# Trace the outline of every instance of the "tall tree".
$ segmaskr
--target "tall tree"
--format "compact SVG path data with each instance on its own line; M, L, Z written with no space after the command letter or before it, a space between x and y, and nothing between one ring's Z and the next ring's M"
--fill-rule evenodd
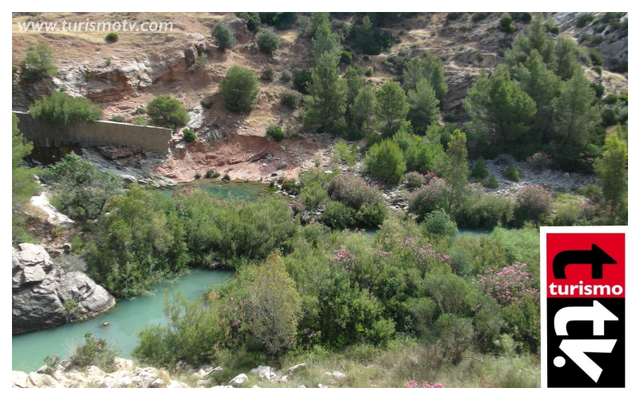
M555 46L554 55L555 53L555 73L563 80L567 80L571 78L575 68L578 64L576 54L577 50L577 46L571 39L564 37L559 37Z
M544 61L550 68L555 64L554 47L554 42L552 37L548 34L540 18L531 23L525 32L518 35L511 48L505 54L507 64L511 67L516 67L520 64L525 62L535 48L538 52Z
M329 52L332 56L338 54L339 50L339 40L336 34L331 33L331 27L328 21L326 21L319 25L313 38L310 46L310 50L312 57L312 61L314 65L318 63L322 55Z
M458 198L468 186L468 180L470 173L466 144L467 139L465 134L456 129L453 133L445 154L437 159L435 168L439 175L447 181L453 188L454 198Z
M361 88L364 86L364 80L358 71L352 67L348 67L344 74L344 79L346 80L347 88L347 104L348 106L352 105Z
M468 96L463 102L463 107L472 119L470 123L465 124L469 131L484 139L489 146L507 147L522 140L523 135L528 131L530 122L536 112L535 102L514 82L510 78L508 67L502 63L489 79L484 71L468 92Z
M599 106L592 104L595 97L595 91L591 88L589 80L585 76L581 66L576 66L574 70L572 78L567 81L562 87L559 97L553 100L552 104L554 111L554 128L555 136L560 143L581 145L584 144L595 128L601 121Z
M320 58L317 65L312 70L312 80L313 84L309 88L310 97L307 103L307 113L305 124L309 127L320 128L338 133L336 131L344 127L344 116L346 109L346 102L347 86L345 80L340 77L340 72L338 66L339 60L336 54L328 53L324 53Z
M23 223L26 218L22 213L25 207L29 202L30 197L38 193L40 189L39 185L35 182L33 177L39 170L33 169L21 165L23 158L31 154L34 145L30 142L24 144L23 136L18 127L18 117L12 113L12 229L12 234L13 240L28 240L30 239L24 230Z
M272 253L268 257L264 264L257 268L255 276L251 286L256 289L251 292L252 308L248 323L248 328L252 335L265 346L268 353L274 354L295 344L298 322L301 316L302 304L300 297L296 289L296 283L288 274L284 264L276 254Z
M393 136L398 130L406 117L410 107L406 99L405 92L397 82L387 82L376 92L376 96L378 104L377 115L380 126L380 132L384 138Z
M314 37L316 33L318 27L324 24L330 24L329 17L330 12L313 12L306 30L305 33L307 37Z
M438 106L439 102L436 98L435 92L433 88L425 78L421 78L416 85L416 90L409 90L408 95L408 101L410 105L410 109L408 114L408 118L417 133L424 133L433 122L439 120L439 111Z
M370 85L365 85L359 92L350 108L350 113L353 120L357 125L358 128L365 133L369 130L374 128L376 116L377 104L375 89Z
M417 89L417 85L420 79L426 78L434 90L437 99L442 103L446 95L448 89L444 73L444 66L441 59L426 52L424 59L414 58L407 64L407 68L403 72L403 85L406 91Z
M546 66L537 50L534 49L531 53L526 62L516 70L515 78L519 83L521 88L534 100L537 110L534 119L532 129L532 141L538 143L544 143L548 142L552 127L553 117L553 110L552 101L559 95L560 87L560 79L550 70Z
M628 179L627 164L628 153L627 152L627 143L619 137L619 126L616 130L608 134L605 141L605 150L601 158L597 159L594 164L594 168L597 176L598 183L602 189L602 192L605 199L612 202L612 207L616 210L625 202L627 194Z

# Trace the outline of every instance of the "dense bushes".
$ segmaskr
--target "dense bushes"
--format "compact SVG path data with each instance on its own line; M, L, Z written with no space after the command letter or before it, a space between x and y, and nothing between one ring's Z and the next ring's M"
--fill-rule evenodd
M403 152L397 144L391 140L387 139L380 143L374 144L367 153L365 160L369 173L374 176L381 178L392 183L400 183L403 179L403 175L406 168L406 162L404 161Z
M147 113L155 125L172 129L174 130L179 127L184 126L189 120L189 116L185 107L181 104L179 100L172 98L167 95L160 95L147 104Z
M418 216L419 220L424 219L430 213L439 208L444 210L448 213L452 212L453 192L453 188L443 179L435 177L427 184L421 187L413 192L409 197L409 211Z
M120 177L109 171L103 171L90 162L73 153L69 153L65 158L43 170L41 178L51 186L53 196L52 201L59 210L72 218L84 221L97 218L101 213L110 197L121 193L123 189L123 183Z
M525 188L518 190L516 200L518 207L516 211L517 214L524 214L528 220L538 222L549 212L552 200L551 194L539 185L527 185Z
M251 71L240 66L234 65L228 69L225 78L222 79L219 85L219 90L225 101L225 107L234 112L245 111L249 111L254 107L258 100L259 88L256 75Z
M386 206L382 198L381 192L374 186L369 185L362 178L348 175L338 175L324 186L333 203L339 202L343 205L327 205L331 212L324 218L328 218L330 226L342 228L353 225L364 226L376 226L382 223L387 212ZM331 221L340 221L335 223Z
M189 128L184 128L186 129L183 129L184 140L188 143L195 141L196 137L196 136L193 130Z
M34 118L41 119L48 125L52 127L61 127L76 121L87 121L94 122L102 117L102 112L99 106L93 103L89 99L82 97L72 97L64 93L53 91L50 96L36 100L30 107L30 112Z

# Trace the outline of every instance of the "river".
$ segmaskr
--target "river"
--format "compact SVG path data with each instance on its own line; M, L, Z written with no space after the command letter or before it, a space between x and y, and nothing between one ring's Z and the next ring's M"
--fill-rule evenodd
M115 344L121 351L120 357L130 357L130 353L138 343L137 333L147 325L164 322L163 305L163 299L166 295L165 289L172 288L177 291L181 291L187 298L194 299L206 293L209 287L218 285L231 277L232 273L227 271L199 269L193 269L191 273L178 279L176 283L164 283L158 285L155 296L149 297L142 296L129 300L125 299L119 300L115 307L108 312L88 321L62 325L54 328L12 336L12 370L34 371L44 364L43 359L48 355L52 356L56 354L60 355L62 359L66 359L78 345L83 343L85 333L91 333L97 338L105 339L109 343ZM101 326L105 322L109 322L108 326Z

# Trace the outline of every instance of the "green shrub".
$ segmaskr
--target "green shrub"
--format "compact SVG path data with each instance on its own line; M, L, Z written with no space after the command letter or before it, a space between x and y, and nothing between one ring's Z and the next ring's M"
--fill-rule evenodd
M35 82L40 79L53 76L58 72L58 68L55 65L55 60L49 47L43 43L39 43L35 49L35 50L27 52L25 59L20 64L22 79L28 82Z
M372 67L368 67L365 71L364 74L365 76L370 77L373 75L373 69Z
M409 190L413 190L427 183L427 179L421 174L419 172L413 171L405 174L405 179L407 180L407 184L406 184L409 189Z
M110 197L122 192L123 183L119 176L109 171L103 171L90 162L73 153L69 153L65 158L43 170L42 179L50 185L53 193L53 201L58 204L60 210L72 218L84 221L98 217Z
M145 126L149 125L149 122L145 117L141 116L137 116L131 120L131 123L135 125Z
M82 97L72 97L64 93L53 91L50 96L44 97L35 101L30 107L30 113L34 118L43 120L46 124L52 127L60 127L78 121L85 121L94 122L102 117L102 112L99 106L93 103L89 99Z
M513 164L511 164L504 173L504 176L508 179L515 182L519 182L520 178L519 173Z
M472 16L472 21L475 22L479 22L485 19L490 13L486 12L474 12Z
M301 100L299 95L291 90L288 90L281 94L281 104L293 110L298 108L300 105Z
M340 208L334 205L337 215L342 216L336 220L345 221L351 221L351 224L374 227L382 223L387 211L382 195L378 188L370 185L360 177L348 175L336 175L325 187L332 200L340 202L344 204L347 208Z
M619 122L616 115L615 110L608 108L603 110L601 114L602 122L602 126L607 127L615 125Z
M146 114L147 112L146 108L142 107L137 107L134 113L137 115Z
M203 99L201 100L200 101L200 105L205 109L211 109L214 103L213 100Z
M149 102L147 106L147 113L154 125L169 128L174 130L179 127L184 126L189 120L189 116L185 107L181 104L179 100L172 98L167 95L161 95Z
M91 333L86 333L84 336L85 342L84 344L75 349L69 360L72 365L82 368L93 365L107 372L110 372L114 370L114 358L118 356L120 351L112 347L103 339L94 339Z
M260 74L261 79L271 82L273 81L275 76L275 72L273 68L271 66L267 65L261 70L261 76Z
M205 178L210 179L214 179L219 177L220 175L220 173L211 169L209 169L206 171Z
M105 42L109 44L117 42L119 39L118 35L116 33L110 32L112 33L107 34L105 38Z
M351 63L352 57L352 56L351 52L344 50L340 53L340 63L345 64L347 65Z
M250 111L254 107L258 100L259 88L257 78L251 70L235 65L228 69L225 78L222 79L219 85L219 90L225 101L225 107L234 112L245 111Z
M591 87L595 92L595 97L599 99L603 96L605 89L605 88L603 85L595 83L591 83Z
M267 130L266 133L269 137L273 138L276 142L280 142L284 137L284 134L282 130L279 126L275 125L270 125Z
M127 122L125 118L126 117L120 116L114 116L110 118L110 121L117 122L125 123Z
M287 72L283 72L280 78L281 82L286 83L284 84L291 82L292 78L291 74Z
M452 21L460 19L466 13L462 12L450 12L449 14L448 12L446 19Z
M358 159L358 152L357 145L353 144L348 147L345 142L341 141L336 143L334 149L332 159L333 162L339 163L343 161L348 165L351 166L355 165Z
M439 209L432 212L425 217L424 221L420 224L425 234L426 235L433 238L441 238L446 240L451 245L458 233L457 225L456 224L447 213L440 209Z
M580 28L589 25L595 18L594 14L584 13L579 16L577 20L576 26Z
M241 12L243 13L238 13L238 17L243 19L248 22L247 23L247 29L252 32L254 32L260 28L261 20L259 14L260 13L250 12Z
M512 24L512 18L510 14L509 13L505 13L501 16L500 23L500 30L503 32L507 33L511 33L515 31L516 29L515 25Z
M346 228L354 225L355 210L341 202L335 201L330 201L324 205L323 222L327 225L335 229L346 229Z
M198 180L199 179L203 176L199 173L201 172L196 172L194 175L194 179Z
M496 175L492 175L488 178L490 179L487 181L486 187L493 189L495 189L499 187L499 185L495 176Z
M312 76L311 72L307 71L302 71L295 77L294 82L294 88L299 92L305 94L309 94L308 89L308 85L312 84Z
M530 163L530 164L535 171L541 172L549 168L551 164L551 157L543 152L539 152L534 154L526 160Z
M604 58L603 57L596 49L590 48L589 50L588 48L589 56L589 57L592 62L594 66L602 66L604 62Z
M560 32L560 30L558 26L551 26L553 27L549 28L549 32L555 35L558 35Z
M374 176L381 178L390 183L400 183L403 179L403 175L406 168L406 163L404 160L403 152L397 144L388 138L380 143L374 144L367 152L365 160L369 173Z
M266 29L259 32L256 36L256 40L259 50L264 53L270 55L277 50L280 46L280 39L278 35L274 32L270 30Z
M184 140L188 143L195 141L196 137L196 136L193 130L189 128L184 128L186 129L183 129Z
M510 198L497 195L485 194L482 193L471 195L459 204L455 212L455 220L459 227L474 228L492 229L498 225L506 226L512 221L514 210L514 206L513 202Z
M489 174L486 168L486 163L483 157L481 155L477 160L474 167L471 172L471 175L477 178L482 179L486 178Z
M223 51L226 49L232 49L236 44L236 40L232 30L224 23L217 23L212 31L212 35L216 40L218 44L218 48Z
M296 182L296 180L292 178L293 179L285 179L282 183L282 190L286 191L292 194L297 195L299 192L300 187L299 186Z

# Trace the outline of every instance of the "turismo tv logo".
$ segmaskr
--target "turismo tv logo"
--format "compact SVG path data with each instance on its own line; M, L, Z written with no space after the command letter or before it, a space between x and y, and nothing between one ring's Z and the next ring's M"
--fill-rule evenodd
M625 322L625 233L548 233L546 238L547 280L547 387L625 387Z

